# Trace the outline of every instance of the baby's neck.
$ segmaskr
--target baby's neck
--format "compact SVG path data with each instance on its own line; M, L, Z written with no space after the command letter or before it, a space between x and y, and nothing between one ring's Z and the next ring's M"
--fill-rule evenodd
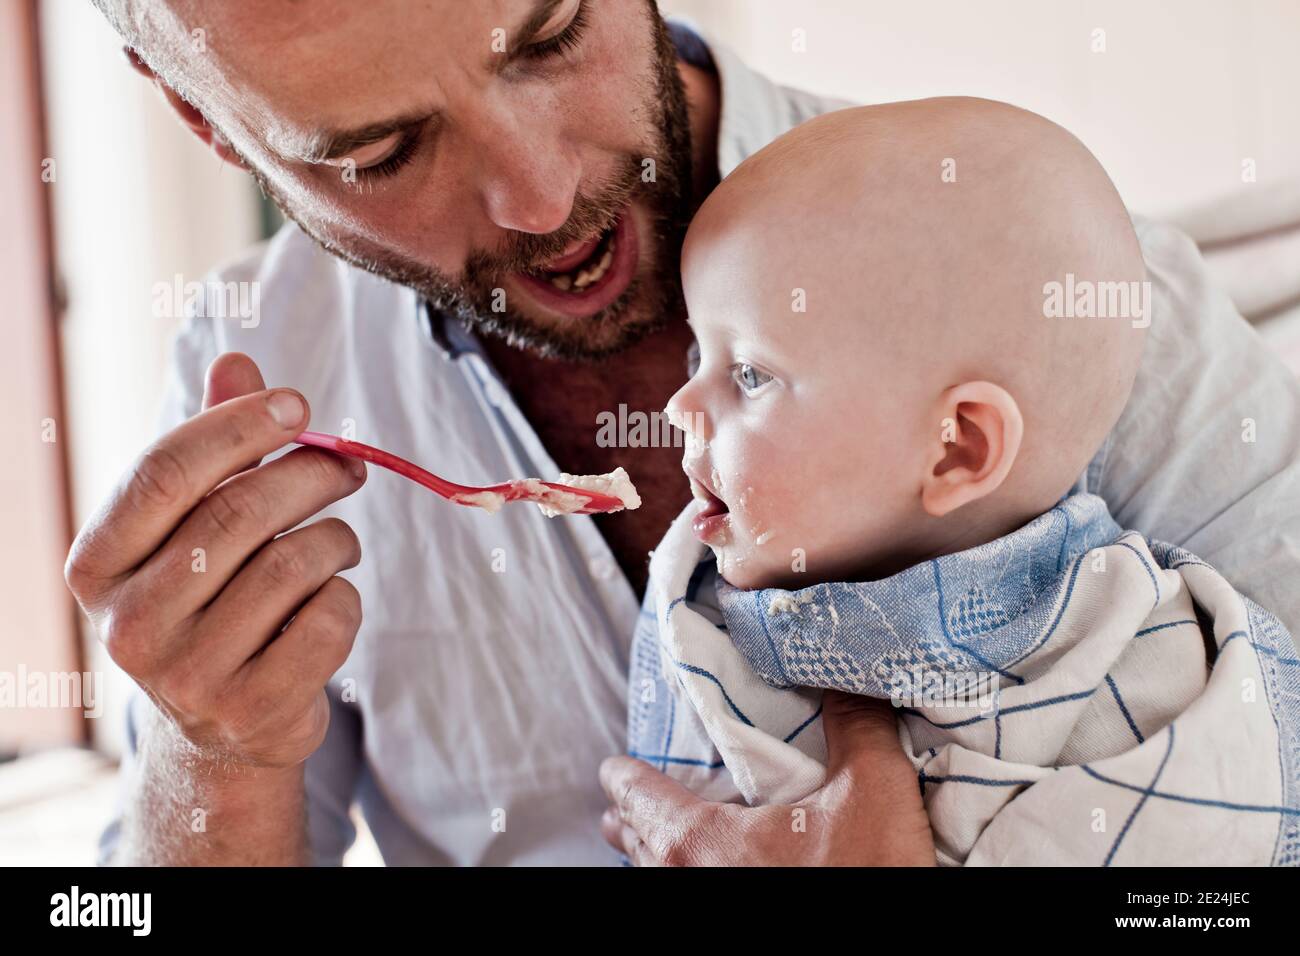
M941 518L931 518L927 527L921 528L906 546L884 556L855 576L854 580L878 580L895 575L911 567L942 556L961 552L983 545L1015 532L1039 516L1050 507L1012 503L1008 505L985 501L970 504Z
M947 517L958 520L944 521L936 527L929 551L922 560L926 560L967 550L996 540L1020 529L1043 513L1044 508L1020 508L1013 511L989 509L985 512L976 512L962 521L960 510Z

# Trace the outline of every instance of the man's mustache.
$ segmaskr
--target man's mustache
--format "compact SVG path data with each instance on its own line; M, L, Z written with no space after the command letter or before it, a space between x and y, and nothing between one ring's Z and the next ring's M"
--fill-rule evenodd
M557 258L573 243L589 239L611 228L639 189L639 167L634 159L627 157L615 181L608 185L594 199L577 193L570 217L560 229L544 234L513 232L505 241L502 248L490 253L476 253L466 262L464 286L469 289L486 287L484 283L511 272L538 272L547 263Z

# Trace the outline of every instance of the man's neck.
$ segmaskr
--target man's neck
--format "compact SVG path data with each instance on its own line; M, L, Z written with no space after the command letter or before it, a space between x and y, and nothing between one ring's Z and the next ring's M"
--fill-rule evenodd
M700 204L719 182L718 157L718 142L721 114L721 92L719 79L716 74L679 60L678 69L686 93L688 115L691 131L693 168L692 173L695 203Z

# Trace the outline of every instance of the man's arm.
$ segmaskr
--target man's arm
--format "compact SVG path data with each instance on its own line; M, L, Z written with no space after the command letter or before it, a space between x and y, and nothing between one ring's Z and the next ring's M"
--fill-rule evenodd
M210 368L204 412L169 432L142 456L117 491L79 533L66 566L67 582L116 662L143 687L157 707L138 735L139 760L122 826L118 863L300 863L309 860L304 813L303 762L324 740L331 712L324 685L349 654L361 617L356 589L336 574L359 561L357 537L342 522L327 519L283 535L329 503L360 488L365 474L331 456L303 448L261 467L262 457L289 442L309 422L306 402L286 389L266 391L252 361L232 354Z
M934 840L915 771L900 744L896 712L890 702L829 691L823 697L823 717L828 753L827 777L822 787L795 805L748 806L705 801L668 776L631 757L611 757L601 765L600 780L611 803L600 823L605 840L639 866L936 866Z
M310 863L319 866L338 866L357 835L350 813L363 768L361 718L356 708L343 702L336 687L326 687L332 712L324 743L303 763L302 815L293 811L294 795L282 796L260 787L260 781L246 781L238 786L238 795L208 784L215 794L205 798L202 777L196 783L189 774L178 777L172 768L185 765L183 760L158 760L155 766L144 766L141 747L153 732L152 723L162 718L144 692L134 693L127 706L125 742L119 775L121 790L115 814L99 840L99 865L145 860L152 853L155 863L213 863L232 846L275 846L281 833L295 837L296 845L279 854L287 860L304 845L294 823L305 816ZM241 801L255 797L264 804L240 820ZM223 808L227 796L239 796L233 807ZM213 834L212 827L224 828L221 834Z
M254 768L212 760L179 733L160 712L145 699L145 722L120 826L116 850L109 862L136 865L304 865L310 863L306 826L303 764L286 768Z

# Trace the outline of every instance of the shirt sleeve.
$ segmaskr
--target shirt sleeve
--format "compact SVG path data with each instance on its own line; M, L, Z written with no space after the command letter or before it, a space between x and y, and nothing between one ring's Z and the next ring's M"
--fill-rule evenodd
M1213 286L1195 244L1176 228L1135 219L1152 287L1152 315L1142 363L1128 405L1088 472L1087 485L1107 502L1120 525L1189 550L1215 567L1239 590L1280 618L1294 639L1300 629L1300 485L1300 382L1238 313L1225 292Z

